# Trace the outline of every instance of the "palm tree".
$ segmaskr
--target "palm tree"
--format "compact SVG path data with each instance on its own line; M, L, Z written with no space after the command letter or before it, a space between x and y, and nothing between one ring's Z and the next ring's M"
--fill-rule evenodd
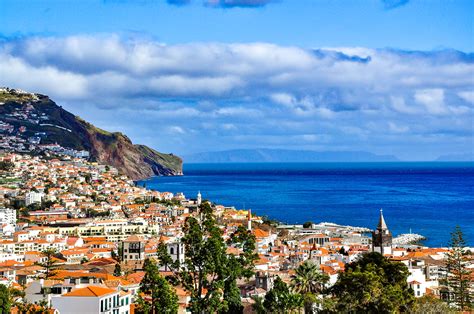
M305 297L305 313L313 313L312 309L314 301L318 295L323 294L324 285L329 281L329 277L325 274L321 272L318 265L309 260L305 260L295 271L295 275L292 275L292 280L291 285L294 291L301 294Z

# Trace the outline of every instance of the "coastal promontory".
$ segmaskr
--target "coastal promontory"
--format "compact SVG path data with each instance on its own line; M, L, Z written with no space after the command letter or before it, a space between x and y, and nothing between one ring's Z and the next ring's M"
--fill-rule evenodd
M35 145L57 145L62 148L88 152L91 161L96 161L116 167L120 172L135 180L142 179L156 175L182 175L182 159L175 155L162 153L144 145L136 145L125 135L119 132L109 132L101 129L62 108L47 96L3 87L0 91L0 124L9 130L12 136L18 137L18 142L8 141L12 143L16 142L19 150L30 148Z

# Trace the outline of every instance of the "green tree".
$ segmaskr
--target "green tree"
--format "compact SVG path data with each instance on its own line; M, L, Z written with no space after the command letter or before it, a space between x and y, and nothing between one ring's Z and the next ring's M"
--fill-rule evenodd
M10 313L11 303L10 293L9 288L2 284L0 284L0 314L9 313Z
M50 309L51 309L47 300L43 299L43 300L38 301L38 303L34 305L30 311L28 311L28 313L41 314L46 314L50 313Z
M164 277L160 275L158 266L153 260L147 259L144 263L144 267L145 275L142 280L140 286L140 293L144 293L144 297L140 296L138 301L139 307L139 312L154 314L158 313L163 314L170 314L178 312L178 298L174 289Z
M254 300L254 304L252 306L253 310L258 314L262 314L266 313L266 311L263 304L264 298L263 298L259 296L253 296L252 299Z
M159 265L163 267L164 267L165 272L171 269L175 269L179 268L179 262L173 262L172 258L171 257L168 253L167 246L164 242L160 242L158 245L157 250L157 254L159 261Z
M9 161L0 161L0 171L11 171L14 167L14 163L13 163Z
M337 282L331 289L333 294L337 299L336 310L340 312L373 313L382 313L405 312L414 300L413 292L409 287L407 283L407 278L409 274L407 267L403 264L398 262L392 262L378 253L374 252L372 253L364 254L359 260L347 265L345 271L339 274Z
M312 223L314 222L308 221L303 224L303 228L307 229L310 228L312 228L310 227L314 224Z
M473 271L467 268L470 258L471 252L465 249L466 245L463 233L460 227L456 226L455 230L451 234L451 239L449 243L450 249L446 256L447 276L444 280L440 280L444 287L441 292L444 297L450 304L452 300L458 309L465 310L469 310L473 308L472 299L472 295L470 289L471 281L470 277L472 272Z
M44 268L45 270L45 278L47 279L55 275L55 269L57 266L57 261L55 258L56 253L57 255L57 250L54 248L49 248L41 252L46 261L42 262L37 262L36 265L38 265Z
M226 244L222 236L222 231L219 227L208 202L203 202L200 207L199 217L188 217L183 227L184 235L181 241L185 249L184 263L180 265L176 262L172 263L163 245L158 248L158 256L161 266L165 266L172 270L173 274L172 282L180 285L191 294L190 311L194 313L211 312L228 312L237 313L242 311L240 296L236 282L237 278L249 277L253 274L252 269L257 256L255 252L255 237L243 227L232 234ZM241 253L237 255L227 254L227 245L238 249Z
M451 313L453 314L457 312L452 309L444 302L437 298L430 296L426 295L416 299L409 311L410 314L447 314Z
M280 279L280 277L276 277L272 289L267 293L263 302L263 305L267 313L288 313L298 311L303 307L304 300L302 295L297 293L292 293L289 288L287 284Z
M318 301L316 297L322 293L326 283L329 281L329 277L326 274L322 273L317 265L311 261L308 260L299 265L299 266L295 271L295 275L292 276L291 286L295 292L302 294L305 298L305 311L309 313L312 312L313 304Z
M22 290L12 287L10 287L9 290L10 297L10 301L11 307L16 307L20 309L23 304L24 304L24 300L25 294L24 290Z
M116 263L114 269L113 275L117 277L120 277L122 274L120 263Z

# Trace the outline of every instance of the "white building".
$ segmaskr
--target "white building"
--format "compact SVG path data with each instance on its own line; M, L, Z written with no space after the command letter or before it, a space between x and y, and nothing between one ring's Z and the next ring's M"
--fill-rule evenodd
M409 260L404 263L408 266L409 274L407 281L411 288L413 289L415 297L422 297L427 293L427 289L434 289L438 288L438 267L434 265L426 265L423 260Z
M173 241L175 242L170 242L166 244L168 253L174 262L178 261L179 265L183 265L185 257L184 248L184 244L183 244L179 241Z
M130 314L130 308L131 298L129 293L101 286L86 286L88 287L72 290L71 292L58 296L54 296L51 298L52 308L58 310L60 314L78 314L89 313L112 314Z
M5 208L0 208L0 225L7 224L14 226L16 225L16 211L15 209Z
M44 193L36 192L32 191L25 194L25 202L26 206L27 206L34 203L41 203L44 196Z

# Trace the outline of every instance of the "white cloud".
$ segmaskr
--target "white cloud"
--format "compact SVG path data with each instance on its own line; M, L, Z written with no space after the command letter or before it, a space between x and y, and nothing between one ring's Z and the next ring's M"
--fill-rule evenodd
M186 133L184 129L182 127L178 126L171 126L168 128L169 132L169 133L174 134L184 134Z
M296 100L295 99L292 95L285 93L276 93L270 95L270 99L274 102L280 104L291 107L295 104Z
M417 102L425 106L427 111L432 114L443 114L447 112L447 109L444 103L444 89L424 89L415 91L414 97Z
M447 91L454 87L467 90L472 87L473 64L465 62L462 58L438 58L438 53L416 54L393 50L381 50L358 47L326 48L315 51L289 46L282 46L266 43L223 44L217 43L200 43L169 45L149 40L125 40L116 35L87 36L83 35L62 38L46 37L35 37L18 40L7 41L0 45L2 67L9 69L3 73L2 80L9 84L30 89L51 91L57 96L62 90L65 98L69 94L74 97L88 95L94 98L98 91L105 95L131 95L142 94L150 96L215 98L224 97L269 97L280 103L292 101L288 98L300 99L307 97L315 97L328 90L338 90L343 94L349 95L353 91L357 91L359 103L378 94L407 93L430 89ZM26 72L31 74L23 82L17 78ZM429 110L441 112L443 106L435 105ZM57 89L56 81L64 82L64 89ZM462 91L459 95L462 99L472 97ZM42 72L48 72L48 79L42 80ZM12 65L13 60L22 67Z
M333 140L345 147L359 140L373 141L375 147L391 145L397 139L404 143L409 136L439 138L438 134L447 134L446 139L472 138L472 128L474 95L473 88L474 65L464 53L455 51L407 52L401 50L352 47L312 49L263 43L196 43L169 45L154 40L124 39L116 35L80 35L61 38L49 37L35 37L0 41L0 86L9 86L49 95L61 104L67 104L69 110L94 121L97 111L102 116L95 121L134 130L143 120L159 129L187 140L188 145L198 145L194 135L200 140L243 133L240 138L259 138L270 145L297 145L299 140L311 143ZM157 146L167 142L171 149L176 143L171 139L156 138ZM225 139L230 143L238 138Z
M458 93L459 98L460 97L464 100L471 103L472 104L474 104L474 90L469 90L467 91L463 91ZM474 89L474 85L473 88Z
M80 74L65 71L61 71L51 65L47 65L38 67L32 67L20 58L6 54L0 52L0 81L3 86L20 87L25 90L36 91L46 94L51 94L70 99L74 99L89 96L87 87L88 83L87 78Z
M390 131L392 131L394 133L405 133L409 131L411 129L407 126L405 126L397 125L397 124L393 122L390 122L388 123Z
M391 96L390 98L392 107L397 111L401 113L413 114L418 112L417 108L416 108L413 106L409 106L407 105L405 100L403 97Z

